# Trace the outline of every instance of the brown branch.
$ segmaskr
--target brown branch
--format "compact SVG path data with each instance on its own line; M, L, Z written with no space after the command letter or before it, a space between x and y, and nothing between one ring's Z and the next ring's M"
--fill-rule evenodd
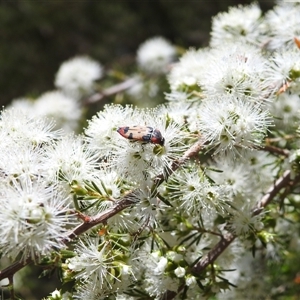
M229 232L224 235L221 239L207 254L201 258L199 262L192 268L192 272L199 274L200 273L210 264L215 261L224 250L233 242L236 237L236 236Z
M125 196L120 200L111 208L95 216L90 217L80 214L80 218L85 220L79 225L74 229L70 233L67 238L63 238L63 243L67 244L73 239L87 231L96 225L107 222L107 220L126 208L134 204L131 197L134 192L131 192ZM154 178L154 182L155 186L159 186L169 175L175 171L189 159L195 155L200 151L202 147L202 141L198 141L188 149L181 158L172 164L172 167L168 175L161 174ZM8 277L12 275L27 265L34 261L29 258L24 261L19 261L14 263L10 266L0 271L0 280Z
M137 77L132 77L134 78L130 78L120 83L110 87L91 96L84 101L84 104L87 105L98 102L99 101L106 97L108 97L124 91L130 88L139 82Z
M68 237L63 240L66 244L77 236L87 231L96 225L103 223L105 223L107 220L126 208L134 204L135 203L130 200L130 195L134 192L132 192L116 203L116 205L109 209L95 216L91 217L86 217L86 221L83 223L77 226L68 236Z
M290 152L286 149L279 148L274 146L268 145L265 146L260 148L260 150L261 150L275 154L282 155L286 157L288 157L290 154Z
M274 197L278 194L281 189L289 185L290 183L291 178L290 177L291 172L292 171L288 170L284 172L283 176L276 180L276 181L273 186L272 185L263 197L262 197L253 210L253 215L257 215L260 214L263 209L264 208L269 204ZM295 183L297 181L296 179Z
M17 272L27 265L33 262L31 258L29 258L24 261L18 261L13 263L13 264L2 270L0 270L0 280L5 279L3 278L8 278L12 276Z

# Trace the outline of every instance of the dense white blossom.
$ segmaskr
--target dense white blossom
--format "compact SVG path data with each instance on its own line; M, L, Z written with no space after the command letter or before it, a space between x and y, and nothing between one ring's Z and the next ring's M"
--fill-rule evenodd
M29 116L22 111L15 109L11 109L7 111L2 111L0 123L0 135L2 139L1 148L1 174L0 178L1 194L1 208L0 218L3 225L0 230L1 246L1 251L14 258L20 255L24 259L30 258L34 260L50 252L55 247L60 248L64 247L63 239L67 237L68 225L75 224L71 215L67 216L68 208L71 202L69 197L59 192L54 180L50 186L45 178L45 148L60 136L51 131L53 125L42 118Z
M300 108L300 99L299 95L295 94L287 93L282 93L271 103L269 108L270 112L274 117L274 122L276 125L276 127L282 129L286 131L291 130L292 133L296 127L298 127L299 122L300 118L299 114Z
M162 73L166 72L168 68L170 63L174 60L176 54L176 50L174 46L168 41L162 37L154 37L147 40L141 44L137 51L137 62L141 69L145 70L146 72L153 73Z
M62 129L66 132L71 132L75 131L78 127L80 119L82 115L82 110L79 101L67 95L60 91L53 91L49 92L46 92L36 99L23 98L19 98L12 101L11 105L6 108L9 109L16 109L21 111L25 114L32 117L46 117L53 120L55 125L55 129Z
M76 273L75 278L80 280L81 283L86 283L79 290L88 292L85 286L89 286L89 293L95 293L93 295L97 295L97 291L101 288L101 293L97 296L105 296L110 290L114 291L113 287L120 289L128 284L131 274L130 267L121 261L116 264L114 260L116 255L119 254L117 251L115 255L108 242L101 242L100 237L93 238L86 235L84 239L80 239L75 250L78 255L68 260L67 265L69 269Z
M266 78L267 76L268 85L273 88L277 92L283 92L286 90L291 90L292 93L299 94L300 92L300 51L297 47L293 49L283 50L275 52L270 58L266 70L264 71Z
M264 299L270 295L270 287L266 278L268 277L264 275L266 270L266 266L261 256L257 257L257 254L254 258L250 252L246 252L240 257L238 261L234 262L231 267L231 271L226 272L226 278L235 286L225 291L221 292L216 296L218 300L245 299ZM262 274L258 277L257 274Z
M201 49L197 50L191 49L184 54L176 64L174 64L168 76L168 80L170 84L172 90L180 90L184 91L190 87L199 84L201 85L203 73L209 62L208 57L208 49Z
M195 300L206 298L227 299L263 299L282 296L282 292L269 286L269 281L274 285L273 269L271 264L299 252L300 246L298 217L299 195L300 69L299 32L299 4L282 2L263 18L257 4L232 8L226 13L221 13L213 19L210 47L198 50L190 49L174 64L176 48L160 36L142 43L137 53L138 75L125 82L137 83L124 97L122 91L115 97L116 103L124 103L128 95L141 100L141 105L146 105L146 99L160 95L160 75L166 75L171 89L165 93L168 104L149 109L107 103L87 124L82 135L64 134L53 129L75 130L81 118L81 100L95 91L95 81L101 78L103 70L100 64L86 57L78 57L64 63L56 75L57 91L46 93L35 100L28 98L14 100L12 106L2 112L0 120L0 254L15 259L30 259L44 264L47 270L58 268L66 285L59 291L54 291L46 300L109 300L160 299L172 297ZM283 269L290 275L292 268L284 261ZM256 255L255 260L249 255L251 251ZM262 281L257 274L264 274ZM70 292L63 292L68 285Z
M222 214L226 208L226 200L228 200L228 190L225 186L219 185L213 185L200 170L195 169L195 170L184 169L183 171L174 173L171 178L172 179L168 185L170 199L175 200L181 208L189 214L189 216L197 216L202 211L206 211L207 217L211 214L211 218L215 218L215 211L216 211Z
M213 17L212 24L211 38L210 45L213 47L218 47L223 44L229 42L239 42L257 44L260 34L259 28L261 16L262 14L261 10L257 4L250 4L252 5L244 6L230 7L228 12L222 12Z
M213 161L209 162L209 166L213 169L206 171L212 180L213 179L216 184L221 185L219 184L225 185L228 189L229 194L232 201L236 200L247 199L247 202L251 201L253 207L267 185L271 185L277 171L276 164L276 157L264 152L252 150L247 150L242 153L241 157L237 157L233 160L229 157L215 157Z
M70 184L76 182L82 184L84 180L91 180L95 177L97 172L96 169L98 165L97 156L92 150L87 147L82 137L70 135L71 136L65 136L64 138L52 143L46 150L45 159L43 166L49 181L50 182L60 181L63 185L65 183Z
M67 132L72 132L78 128L80 117L81 119L82 111L79 102L71 97L66 95L59 91L54 91L52 92L48 92L42 95L34 102L33 109L33 113L37 115L44 116L55 119L56 129L62 128Z
M15 258L20 255L24 259L31 258L34 260L41 256L49 253L55 247L60 248L64 247L64 243L63 239L67 237L68 229L67 225L74 224L71 215L67 216L69 201L52 186L47 186L42 178L32 180L27 176L12 181L12 185L1 186L1 207L0 220L2 225L0 232L0 248L2 252L11 257Z
M265 30L267 35L265 41L267 47L271 50L277 50L282 47L287 49L291 49L295 47L294 37L300 39L300 29L299 6L299 2L295 1L281 1L274 9L267 12L265 17L264 24Z
M225 44L211 51L207 57L209 63L205 69L200 82L199 83L203 88L205 94L209 96L220 96L228 94L242 98L244 98L249 101L261 102L263 99L267 98L270 94L264 73L266 66L266 60L257 48L248 44L238 44Z
M240 148L249 148L257 146L261 144L267 132L269 126L272 125L272 120L268 112L260 105L249 102L245 102L232 96L226 96L207 99L202 103L199 113L199 128L201 135L201 139L208 144L208 146L215 149L215 153L222 152L229 152L232 154Z
M55 86L63 91L72 97L79 98L92 92L93 88L94 82L102 77L103 73L103 68L100 63L88 57L84 56L78 56L63 62L58 71L55 78Z
M60 137L60 131L53 131L55 124L50 120L45 119L47 118L29 115L22 111L17 109L12 108L12 109L2 111L0 121L0 125L1 145L4 146L13 142L19 144L24 145L32 144L30 145L36 146L49 143L53 139Z

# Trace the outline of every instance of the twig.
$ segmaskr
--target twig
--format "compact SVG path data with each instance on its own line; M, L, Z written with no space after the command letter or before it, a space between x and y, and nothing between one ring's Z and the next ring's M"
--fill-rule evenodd
M130 78L120 83L110 87L100 92L96 93L88 98L84 101L84 104L87 105L98 102L99 101L106 97L111 96L124 91L130 88L139 82L137 77L132 77L134 78Z
M286 149L279 148L274 146L268 145L265 146L260 148L260 150L261 150L275 154L282 155L286 157L288 157L290 155L290 151L289 151Z
M29 258L24 261L18 261L13 263L13 264L2 270L0 270L0 280L5 279L3 278L8 278L12 276L17 272L27 265L33 262L31 258Z
M256 215L260 214L264 207L266 207L271 201L279 192L282 188L288 186L290 183L291 178L290 177L291 172L292 171L288 170L284 172L283 176L276 180L276 181L273 186L272 185L263 197L262 197L253 210L253 215ZM299 176L294 179L294 182L297 182L299 180Z
M8 277L9 281L10 291L10 298L11 300L15 300L14 284L13 273L12 275Z
M224 236L223 235L220 241L203 257L200 260L192 269L192 271L198 274L202 272L207 266L217 259L222 252L233 242L236 237L236 236L231 233L227 232Z

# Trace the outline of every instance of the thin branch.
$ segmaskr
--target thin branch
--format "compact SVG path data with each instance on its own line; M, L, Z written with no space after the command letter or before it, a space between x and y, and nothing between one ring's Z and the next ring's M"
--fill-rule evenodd
M120 83L110 87L91 96L84 101L84 104L87 105L98 102L99 101L106 97L108 97L124 91L130 88L139 82L137 77L132 77Z
M3 278L8 278L12 276L17 272L27 265L33 262L31 258L29 258L24 261L18 261L13 263L13 264L2 270L0 270L0 280L5 279Z
M233 242L236 237L236 236L231 233L227 232L221 239L207 254L200 259L200 260L192 269L193 272L198 274L202 272L208 265L215 261L224 250Z
M263 197L262 197L253 210L253 215L257 215L261 213L261 212L271 201L279 192L281 189L289 185L291 180L291 172L292 171L288 170L284 172L283 176L276 180L276 181L273 186L272 185ZM294 179L294 183L295 183L299 180L299 176L298 176Z
M14 282L13 275L14 277L13 273L12 275L8 277L9 281L10 293L10 298L11 300L15 300L14 284Z
M290 155L290 151L289 151L286 149L279 148L274 146L268 145L265 146L260 148L260 150L261 150L275 154L282 155L286 157L288 157Z

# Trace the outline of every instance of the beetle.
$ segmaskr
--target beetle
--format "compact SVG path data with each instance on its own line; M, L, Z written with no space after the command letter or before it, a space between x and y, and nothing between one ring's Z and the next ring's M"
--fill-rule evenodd
M159 145L163 146L165 141L165 140L160 131L159 130L149 126L140 126L136 125L134 126L126 126L120 127L116 130L120 135L132 141L139 141L145 143L159 144Z

